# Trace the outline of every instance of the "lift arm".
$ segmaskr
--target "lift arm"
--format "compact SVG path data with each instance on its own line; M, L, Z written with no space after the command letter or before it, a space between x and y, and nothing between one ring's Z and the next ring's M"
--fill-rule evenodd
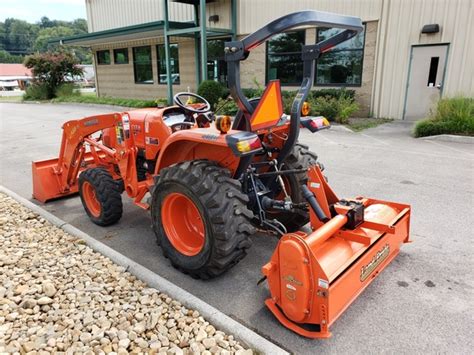
M55 159L33 162L33 196L41 202L69 195L78 192L77 180L79 173L86 167L103 165L110 168L110 163L118 165L122 176L126 176L132 186L128 190L136 192L136 171L134 167L135 161L134 147L128 121L128 113L112 113L110 114L96 115L77 120L68 121L63 126L63 131L59 157ZM92 135L108 128L114 128L117 135L117 145L113 148L105 146L98 137L93 139Z

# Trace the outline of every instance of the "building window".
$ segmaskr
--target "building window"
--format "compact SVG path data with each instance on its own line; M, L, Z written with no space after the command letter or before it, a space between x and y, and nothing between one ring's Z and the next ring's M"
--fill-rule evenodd
M179 63L179 51L178 44L170 44L170 60L171 76L171 80L173 84L180 84ZM167 84L166 58L165 51L165 44L161 44L157 46L158 59L158 63L159 83L162 84Z
M97 63L100 65L106 65L111 64L110 51L108 50L101 50L96 52L97 58Z
M227 63L224 57L224 50L225 42L231 40L229 37L224 39L213 39L207 41L207 46L208 50L207 55L208 60L207 63L208 79L211 80L217 81L223 84L227 84Z
M145 46L141 47L133 47L133 57L134 71L135 83L142 84L153 84L153 72L152 68L151 47L149 46Z
M128 48L121 48L119 49L114 49L114 64L127 64L129 63L128 52Z
M361 33L348 41L339 44L321 56L317 63L316 77L315 84L322 86L361 86L365 35L365 29ZM329 29L325 28L320 28L317 32L317 43L335 35L343 30L333 28Z
M280 79L281 85L300 85L303 77L303 64L301 58L301 49L305 42L305 30L279 34L267 42L267 57L266 80Z

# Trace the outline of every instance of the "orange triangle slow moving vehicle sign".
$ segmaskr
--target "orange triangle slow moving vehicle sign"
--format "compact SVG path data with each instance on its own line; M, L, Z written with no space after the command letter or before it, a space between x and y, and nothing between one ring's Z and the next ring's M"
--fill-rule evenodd
M281 117L283 113L282 100L281 96L280 83L279 79L278 80L270 81L260 101L251 118L251 127L253 131L274 126L278 122Z

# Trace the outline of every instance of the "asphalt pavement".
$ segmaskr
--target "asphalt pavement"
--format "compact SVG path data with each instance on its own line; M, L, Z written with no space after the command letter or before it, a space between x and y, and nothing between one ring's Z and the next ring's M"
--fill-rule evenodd
M318 154L325 167L331 186L341 198L359 195L412 204L411 233L413 243L404 245L401 253L359 297L332 327L333 337L328 340L309 340L293 333L280 325L263 304L269 293L265 285L255 285L261 277L260 268L269 260L277 240L264 235L255 236L247 257L222 277L209 281L195 280L175 270L162 255L150 226L150 216L125 198L124 215L118 224L105 228L94 225L87 217L77 196L44 204L45 209L176 284L279 345L297 354L322 353L471 353L474 348L474 263L473 259L474 203L474 145L415 139L410 136L412 123L395 122L357 133L340 130L329 130L314 134L304 131L299 139ZM31 200L31 161L52 158L58 154L61 136L61 124L67 120L100 113L110 112L110 108L69 105L29 104L6 104L0 104L0 184Z

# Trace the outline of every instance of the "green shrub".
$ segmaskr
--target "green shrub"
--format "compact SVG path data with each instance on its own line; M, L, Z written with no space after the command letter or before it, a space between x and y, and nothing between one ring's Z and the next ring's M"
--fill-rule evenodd
M311 110L310 114L315 115L322 115L333 121L337 121L346 124L351 114L358 110L358 106L354 101L355 90L341 89L329 89L313 90L308 96L307 100L310 104ZM224 95L217 103L214 107L219 110L218 114L235 115L238 110L237 104L232 100L223 105L228 95ZM297 90L281 90L283 105L283 110L286 114L290 114L293 101L297 93ZM257 88L243 88L241 92L249 99L261 97L265 89L256 84Z
M415 126L414 133L416 137L419 137L442 134L457 134L474 136L474 98L462 97L454 97L452 98L446 98L439 100L436 108L434 112L432 112L429 118L418 122Z
M318 97L314 99L310 99L309 101L311 109L311 115L321 115L325 117L331 121L335 121L338 115L338 106L337 99L333 97L325 96L327 97Z
M74 91L75 87L74 84L70 83L63 83L65 84L61 84L56 90L55 95L57 97L64 97L76 95L80 96L80 92L76 92Z
M338 99L342 97L349 98L353 101L355 97L355 90L349 90L345 88L335 89L337 88L330 88L326 89L312 90L309 96L309 100L311 98L315 99L319 97L332 97Z
M226 115L235 116L238 111L238 107L234 100L232 99L219 99L217 104L215 113L219 115Z
M260 97L262 96L264 90L263 90L260 88L244 88L242 90L245 96L249 99Z
M167 100L165 99L159 98L155 100L125 99L127 98L101 97L97 97L94 95L85 95L77 95L58 97L52 100L52 102L73 102L78 103L101 104L114 105L127 107L142 108L153 107L167 105Z
M337 98L329 96L325 96L309 100L311 108L311 114L316 115L321 115L325 117L331 121L335 121L339 123L346 124L350 116L359 109L359 105L350 97L341 96Z
M222 94L221 99L226 99L228 98L230 94L230 90L227 88L228 87L222 86Z
M46 100L50 98L50 94L48 85L45 83L40 83L38 82L28 86L23 96L23 100Z
M212 109L214 108L218 101L218 100L222 98L224 93L224 89L222 85L215 81L211 80L207 80L202 82L199 86L197 94L205 98L210 104Z
M336 121L340 123L344 124L348 123L349 119L350 116L359 109L359 105L352 99L348 97L341 96L337 101L338 109L338 114L336 118Z
M40 85L39 87L46 89L47 99L55 98L56 91L65 81L65 77L75 77L83 75L83 69L78 66L78 59L73 54L65 52L51 53L37 53L26 57L24 63L25 67L31 69L33 74L33 85Z

